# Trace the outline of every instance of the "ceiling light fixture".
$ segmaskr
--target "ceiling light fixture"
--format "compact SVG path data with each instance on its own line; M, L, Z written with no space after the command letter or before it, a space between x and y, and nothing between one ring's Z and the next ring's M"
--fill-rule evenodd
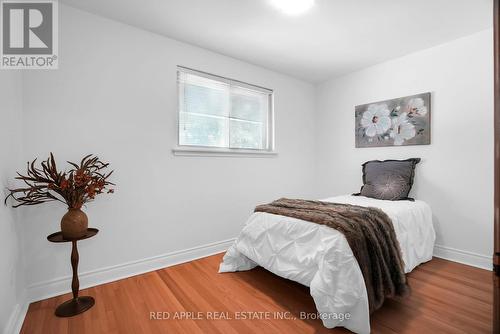
M271 4L282 12L288 15L297 15L302 13L310 9L314 4L316 0L270 0Z

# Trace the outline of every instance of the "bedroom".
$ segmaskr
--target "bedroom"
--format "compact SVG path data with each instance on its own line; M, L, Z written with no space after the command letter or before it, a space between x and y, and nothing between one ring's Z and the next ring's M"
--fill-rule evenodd
M94 304L82 313L68 317L55 316L58 306L72 298L71 243L51 243L46 237L58 231L69 206L59 202L13 208L17 203L11 196L1 210L0 332L9 333L172 333L347 332L348 322L362 324L350 329L356 332L420 333L424 332L473 333L494 332L493 276L495 187L494 141L494 100L500 88L494 86L494 0L435 1L245 0L149 0L140 2L109 0L66 0L52 3L52 43L46 42L47 34L37 31L37 13L25 34L51 45L52 59L40 65L15 62L20 52L9 53L3 42L0 76L2 123L1 177L4 197L13 189L26 186L15 174L27 175L26 162L37 158L37 169L53 152L59 172L70 172L69 160L78 163L89 153L107 162L114 193L100 195L82 208L96 234L76 243L79 254L78 273L80 296L92 296ZM434 229L436 240L426 244L417 237L414 242L425 248L418 261L425 262L408 272L409 296L388 299L376 312L335 312L336 329L329 329L317 314L319 299L312 296L311 273L294 266L295 281L279 268L263 267L229 273L218 273L224 254L242 235L256 207L283 198L320 200L359 193L363 183L363 163L375 160L404 160L419 157L420 161L410 167L415 170L409 200L392 201L370 198L369 202L412 207L425 203L432 212L431 219L415 218L414 223ZM359 291L367 293L361 269L337 229L302 220L294 225L320 229L338 237L356 273ZM25 7L15 8L24 1L2 1L2 33L17 25L6 23L6 11L12 23ZM258 112L246 119L249 109L241 108L242 118L225 116L242 96L256 103ZM289 256L307 259L320 252L321 241L296 246ZM426 121L405 137L402 130L414 120ZM398 128L391 125L403 114L418 113ZM192 89L193 85L212 92L209 101ZM399 236L400 230L392 212L386 212ZM400 248L417 249L415 245L398 239ZM285 232L265 232L271 237L292 237ZM263 245L247 244L258 252ZM368 306L367 295L357 298ZM350 196L348 200L358 200L367 196ZM376 114L373 107L387 106ZM231 128L242 136L230 136Z

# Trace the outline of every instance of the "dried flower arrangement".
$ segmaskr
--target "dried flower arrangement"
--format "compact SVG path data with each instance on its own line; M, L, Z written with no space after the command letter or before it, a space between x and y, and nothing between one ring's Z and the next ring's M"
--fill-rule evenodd
M47 160L41 162L40 167L35 166L37 159L27 164L27 175L18 174L17 179L23 181L27 186L22 188L8 189L9 193L5 199L5 205L10 197L18 203L12 206L17 207L28 205L36 205L51 201L57 201L67 204L69 212L62 218L61 227L64 235L70 238L76 238L86 232L88 223L86 215L80 210L83 205L93 200L98 194L107 193L113 193L114 189L108 187L115 185L108 180L113 171L107 173L103 171L110 165L99 160L98 156L86 155L79 164L67 161L73 167L67 172L58 171L54 156L51 152ZM78 231L65 232L65 227L76 228Z

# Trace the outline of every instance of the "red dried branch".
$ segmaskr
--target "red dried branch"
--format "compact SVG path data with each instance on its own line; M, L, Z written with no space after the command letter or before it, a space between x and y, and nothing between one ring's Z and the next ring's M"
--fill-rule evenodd
M93 200L96 195L104 193L113 193L114 189L109 188L113 183L107 180L114 171L107 173L99 172L108 167L109 163L101 162L98 157L92 155L88 155L83 158L79 164L68 161L72 168L66 172L62 172L58 171L55 159L51 152L49 158L40 164L41 168L37 168L35 164L37 159L27 163L27 175L17 174L18 175L15 179L23 181L26 187L22 188L8 189L9 193L6 197L4 202L6 205L9 198L13 198L17 203L12 206L17 207L25 205L36 205L51 201L58 201L64 203L70 208L81 208L84 204Z

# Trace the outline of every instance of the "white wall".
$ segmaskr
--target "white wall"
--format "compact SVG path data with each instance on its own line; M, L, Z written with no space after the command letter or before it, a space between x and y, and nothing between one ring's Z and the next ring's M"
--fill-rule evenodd
M103 195L85 209L89 217L89 225L101 229L98 236L80 243L80 271L84 273L235 237L255 205L282 196L309 197L313 196L315 161L314 149L314 86L268 70L62 5L60 9L60 69L52 71L28 71L24 83L25 159L44 158L52 150L60 162L79 159L89 153L96 153L115 168L113 180L117 185L115 195ZM170 150L176 145L176 118L177 108L176 65L181 65L275 89L276 144L279 155L274 158L175 157ZM61 204L22 208L28 285L38 289L37 296L44 296L44 284L70 275L69 258L69 245L51 244L44 237L59 229L59 222L66 209Z
M493 213L493 70L492 30L487 30L458 40L371 67L327 82L318 86L317 95L318 117L318 188L322 197L337 194L358 192L361 185L361 164L367 160L376 159L422 157L422 162L418 165L413 196L429 203L433 209L438 245L436 251L439 255L491 268ZM403 96L432 91L432 145L382 148L355 148L354 135L354 106Z
M24 279L24 273L20 244L20 225L17 219L17 212L10 208L3 205L3 199L7 192L1 190L0 217L0 324L0 333L9 333L16 325L16 321L23 305ZM22 108L22 74L14 71L0 71L0 96L1 106L0 113L1 117L0 126L0 187L4 189L13 186L13 178L15 174L15 170L21 162L21 138L22 130L21 126Z
M138 270L149 268L135 263L150 258L149 266L165 264L161 255L230 239L236 236L255 205L283 196L317 198L358 191L361 184L361 162L372 159L421 157L413 195L432 204L441 253L449 251L456 259L480 265L490 263L492 220L492 98L491 31L487 31L356 72L315 87L310 84L249 64L62 5L60 9L60 69L55 71L26 71L23 77L23 161L46 157L52 150L60 161L77 160L87 153L95 153L115 167L116 194L102 196L85 208L92 226L101 230L98 236L80 243L82 286L131 273L121 265L130 264ZM174 157L171 151L176 142L176 65L182 65L275 89L276 142L279 155L273 158ZM354 105L412 94L432 91L432 145L394 148L354 149ZM29 297L36 299L69 290L69 245L49 244L45 236L59 229L59 220L66 210L61 204L19 209L22 241ZM10 178L14 169L23 169L24 163L16 163L7 173ZM15 253L15 240L3 246ZM195 248L189 254L200 254ZM171 258L182 259L180 254Z

